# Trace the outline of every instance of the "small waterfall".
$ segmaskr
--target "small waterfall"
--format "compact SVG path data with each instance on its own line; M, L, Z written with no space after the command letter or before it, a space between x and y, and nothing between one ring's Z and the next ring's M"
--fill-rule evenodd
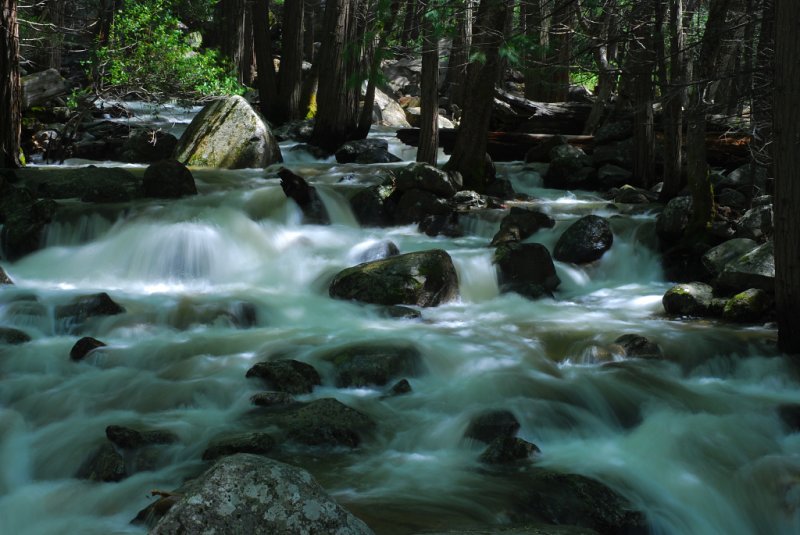
M459 277L459 287L462 300L466 302L478 302L487 301L498 296L499 290L496 269L492 261L493 249L479 251L475 254L455 256L453 260Z
M77 221L55 221L47 226L45 231L44 242L45 247L76 245L86 243L97 239L108 231L112 227L113 223L101 215L95 214L85 214L78 217Z
M331 187L317 184L315 187L326 209L333 224L343 225L351 227L358 227L359 225L352 211L349 201L340 193Z

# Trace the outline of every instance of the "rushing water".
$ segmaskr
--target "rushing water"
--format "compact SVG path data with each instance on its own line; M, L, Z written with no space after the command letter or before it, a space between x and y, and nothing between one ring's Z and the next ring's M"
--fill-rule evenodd
M514 492L483 473L477 460L480 448L461 439L470 417L483 408L509 408L522 423L519 436L541 447L541 465L597 478L623 494L645 513L653 534L787 534L800 532L800 434L787 432L776 413L779 404L800 402L800 385L788 362L775 353L774 329L666 319L660 300L667 287L652 249L653 214L622 214L594 195L544 190L537 174L519 164L499 165L499 173L511 179L519 190L536 195L558 224L531 237L551 248L568 223L589 212L610 216L616 237L612 249L596 264L584 267L556 264L562 283L555 298L532 301L499 291L488 245L499 218L468 218L469 235L459 239L429 238L412 227L359 228L344 199L357 188L380 180L379 168L324 164L285 150L289 166L318 187L335 223L330 226L300 225L300 211L284 197L274 170L195 171L200 195L177 201L144 201L102 207L69 202L47 232L44 249L4 267L17 284L0 290L0 324L25 330L34 340L19 346L0 346L0 532L11 534L96 534L144 532L128 522L147 503L150 489L172 489L201 468L200 456L210 441L224 432L238 430L260 385L244 378L246 370L265 356L289 348L314 365L318 350L357 341L412 340L423 352L428 373L412 380L413 394L385 399L382 389L336 389L328 383L301 400L333 396L379 420L378 433L357 450L304 460L326 489L382 533L411 533L422 530L507 523L506 504ZM336 271L353 264L368 244L390 238L404 252L443 247L452 255L459 274L461 299L423 311L421 321L383 318L374 308L328 298L327 282ZM105 441L104 428L111 424L173 431L181 441L165 449L166 464L116 483L90 483L73 477L88 453ZM106 290L128 312L93 322L82 335L54 319L54 308L75 296ZM666 357L663 361L624 360L611 343L624 333L639 333L659 342ZM109 344L79 364L69 360L70 347L85 333ZM256 305L257 325L248 329L236 328L232 311L243 303Z

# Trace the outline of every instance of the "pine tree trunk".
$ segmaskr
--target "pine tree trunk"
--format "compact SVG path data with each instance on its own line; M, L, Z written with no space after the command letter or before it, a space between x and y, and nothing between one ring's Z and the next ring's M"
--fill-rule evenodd
M320 7L320 0L305 0L304 25L304 48L305 60L313 64L315 60L316 53L314 45L315 41L315 36L316 14Z
M532 0L526 4L526 14L525 29L527 38L533 46L533 50L526 54L524 62L524 97L529 100L542 102L546 97L546 85L544 81L545 72L544 68L548 44L547 19L544 15L543 0Z
M594 61L598 69L598 81L595 91L595 101L583 131L586 134L593 134L599 126L612 99L616 76L611 62L615 48L611 43L616 39L616 31L613 27L618 19L617 12L617 0L606 0L603 5L604 16L601 28L596 36L592 37Z
M2 0L2 11L0 15L0 65L2 76L0 83L0 167L7 168L20 167L20 143L21 121L19 62L19 31L17 19L17 0Z
M416 161L436 165L438 146L438 96L439 74L439 50L438 43L433 22L427 17L422 20L423 27L422 31L423 39L422 58L420 136Z
M278 99L279 103L274 116L277 123L303 118L305 114L301 107L301 93L303 50L303 29L304 11L303 0L285 0L283 18L283 33L281 63L279 76Z
M775 65L775 35L776 23L775 18L776 0L763 0L763 4L759 39L756 54L756 63L753 75L752 129L753 139L751 147L755 165L768 166L772 163L771 149L772 145L774 69Z
M242 83L247 86L251 86L255 78L256 68L255 52L253 32L253 28L252 13L246 2L244 12L244 34L243 51L239 69L241 73Z
M408 46L409 42L414 38L414 29L418 21L418 15L417 0L406 0L404 12L404 22L401 35L401 46Z
M550 45L547 60L546 90L544 96L543 102L562 102L567 101L570 83L570 68L572 52L572 41L575 0L557 0L552 15L548 39Z
M277 99L277 89L276 76L272 54L272 46L268 22L269 18L269 0L254 0L250 6L253 23L254 44L257 68L257 87L259 94L260 108L263 115L270 118L276 105Z
M452 43L451 51L448 62L445 85L450 99L450 103L462 108L465 89L466 75L472 36L473 0L464 0L463 11L459 11L458 27Z
M218 5L218 12L220 25L221 51L224 56L229 59L231 63L236 69L237 78L240 83L243 83L242 63L243 59L245 44L245 0L221 0Z
M632 14L633 28L633 42L629 50L626 66L630 73L631 79L633 114L633 174L643 187L648 188L653 185L655 174L655 157L654 116L652 107L654 58L652 53L653 5L651 0L637 2Z
M800 64L797 60L800 56L800 33L798 26L800 19L800 4L794 0L776 0L775 79L775 109L781 111L774 116L774 126L776 146L774 151L776 187L775 196L775 234L776 308L778 324L778 345L782 351L795 355L800 354L800 253L800 209L800 181L797 176L800 169Z
M463 116L451 157L445 167L462 173L464 189L483 192L491 179L487 170L486 151L488 126L490 122L494 95L494 85L499 67L499 49L503 39L502 31L506 15L506 10L512 7L510 0L481 0L476 19L474 34L473 49L483 55L483 61L471 61L468 67L467 84L469 90L465 97Z
M683 8L684 0L672 0L669 12L669 29L671 46L670 51L670 61L669 78L667 78L665 67L662 76L662 93L664 100L664 178L660 199L663 203L677 196L682 186L683 131L684 118L683 113L683 108L686 97L685 82L685 60L684 51L685 35L683 29Z
M332 152L344 143L357 135L358 99L359 88L352 83L351 77L356 73L360 58L349 44L357 42L356 27L356 16L358 5L357 0L328 0L324 17L323 32L324 38L319 55L319 82L317 94L317 111L314 130L310 142L315 145Z

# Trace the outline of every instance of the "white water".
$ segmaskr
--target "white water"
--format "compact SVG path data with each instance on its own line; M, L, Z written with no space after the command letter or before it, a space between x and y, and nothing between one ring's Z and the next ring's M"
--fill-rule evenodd
M17 284L0 290L0 325L20 328L34 338L29 344L0 347L0 532L12 534L143 533L129 522L147 503L150 489L171 490L202 467L200 454L215 436L240 429L251 397L261 386L244 378L246 370L265 355L288 348L315 365L319 350L353 341L412 340L424 352L427 374L411 380L413 394L381 400L382 389L335 389L330 379L305 400L333 396L377 419L379 431L356 452L303 460L328 490L384 533L412 533L418 530L508 523L507 506L515 496L478 469L480 448L460 440L472 414L486 408L509 408L523 424L519 436L540 446L542 465L595 477L619 491L645 512L653 534L788 534L800 532L800 434L788 434L775 414L778 404L800 402L800 385L788 362L775 354L773 329L666 320L659 301L667 288L654 253L645 246L653 215L614 216L615 245L598 263L585 267L557 264L562 283L555 298L533 301L499 292L487 245L497 224L474 219L468 226L474 234L460 239L428 238L411 227L359 229L344 200L357 186L381 180L378 168L295 161L289 165L317 185L333 216L332 226L301 226L299 209L285 200L272 170L198 171L198 198L107 207L101 215L78 205L48 230L45 249L4 267ZM422 311L422 321L385 319L372 308L328 298L327 281L369 245L383 239L392 239L403 252L444 247L453 257L460 277L461 300ZM111 424L173 431L181 441L165 450L166 465L116 483L89 483L72 477L91 450L105 441L104 428ZM562 231L582 213L617 214L593 196L544 190L537 175L512 164L499 166L499 173L539 199L558 225L531 238L551 248ZM54 307L78 295L106 290L128 313L92 322L81 335L54 320ZM661 362L624 360L608 346L624 333L644 334L660 344L667 358ZM69 348L85 333L110 344L78 364L68 360ZM257 327L237 330L228 313L241 302L256 305Z

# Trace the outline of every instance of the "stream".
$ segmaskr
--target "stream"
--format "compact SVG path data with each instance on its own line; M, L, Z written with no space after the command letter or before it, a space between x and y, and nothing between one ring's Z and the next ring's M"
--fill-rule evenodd
M597 263L581 267L555 262L561 282L554 299L531 300L499 291L489 244L501 217L468 217L465 238L427 237L415 227L359 228L346 200L356 189L380 182L382 166L339 165L290 151L284 142L285 165L318 188L334 223L329 226L301 225L301 210L282 193L276 169L193 170L200 195L173 201L147 199L109 206L67 201L47 230L44 248L4 267L16 285L0 288L0 325L24 330L33 340L22 345L0 345L0 532L8 534L114 534L147 532L129 521L150 502L152 489L171 490L202 469L201 453L218 435L242 430L252 395L264 387L244 374L253 364L286 349L323 371L323 385L299 400L333 397L377 420L377 432L357 449L322 455L285 451L281 460L300 458L326 490L381 534L404 534L509 524L515 488L484 472L477 458L484 447L462 439L471 417L485 409L510 409L522 425L518 436L539 446L538 465L595 478L620 493L645 514L651 534L800 534L800 433L788 431L777 414L780 405L800 403L800 378L775 347L775 328L666 318L660 301L668 287L654 249L654 211L617 209L595 194L543 189L540 175L519 162L497 164L498 175L539 200L534 203L558 222L528 238L551 248L570 223L589 212L611 218L615 244ZM377 308L328 298L327 285L334 273L357 263L366 247L389 238L403 253L438 248L451 254L459 275L460 299L421 310L421 320L385 318ZM316 359L319 350L361 341L412 342L422 351L427 373L410 379L413 392L385 399L385 387L336 389ZM174 432L180 441L164 449L166 462L115 483L88 482L74 477L87 455L105 441L105 427L112 424ZM55 319L55 308L79 296L103 291L128 311L93 321L87 333ZM614 349L613 341L627 332L645 336L661 345L662 360L627 359ZM69 360L70 347L82 336L92 336L109 344L79 363ZM240 329L230 312L243 304L256 308L255 326ZM391 140L390 152L413 160L414 148L400 146L388 131L375 134Z

